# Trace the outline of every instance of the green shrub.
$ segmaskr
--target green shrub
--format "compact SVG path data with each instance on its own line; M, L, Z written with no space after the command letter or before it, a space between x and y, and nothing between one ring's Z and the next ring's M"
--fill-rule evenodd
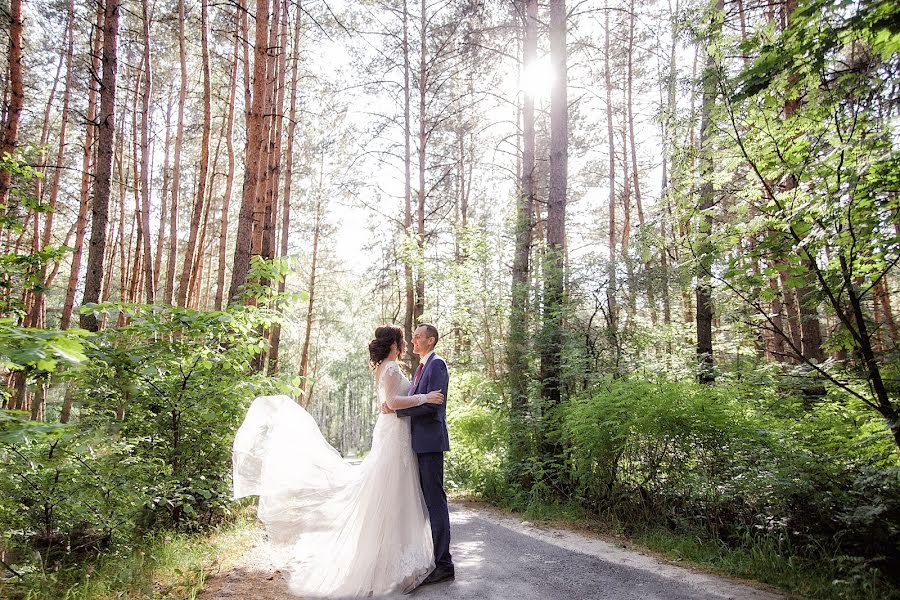
M141 495L146 500L141 517L144 526L158 525L189 528L212 523L228 510L230 496L231 440L253 396L271 392L276 382L254 372L250 363L267 342L256 334L257 328L266 323L264 313L245 309L207 312L175 307L143 306L134 307L110 306L101 310L129 312L128 325L99 333L95 358L81 371L77 384L81 422L88 426L114 428L118 438L130 441L130 453L150 477L141 477Z
M497 408L501 401L496 384L474 372L453 373L449 395L447 418L451 444L451 450L447 459L446 475L448 487L460 491L474 492L486 497L498 497L503 487L503 466L508 445L508 421Z
M802 408L802 400L773 394L771 390L729 383L712 386L684 383L621 380L603 384L558 408L572 492L582 505L598 514L614 511L620 520L637 528L661 525L675 531L702 531L729 544L744 544L747 536L785 538L797 553L858 556L890 573L900 558L900 472L881 423L873 423L866 409L841 396L826 399L807 409Z
M0 545L26 587L47 577L48 571L77 567L99 550L131 548L151 529L175 529L194 531L217 523L230 514L231 448L234 433L252 398L265 393L297 393L292 384L255 373L251 363L265 342L257 333L272 321L272 313L260 307L236 307L223 311L198 311L184 308L135 305L92 306L112 323L121 315L123 324L95 334L84 342L85 359L78 370L67 375L75 394L74 423L65 425L29 421L26 413L0 410Z

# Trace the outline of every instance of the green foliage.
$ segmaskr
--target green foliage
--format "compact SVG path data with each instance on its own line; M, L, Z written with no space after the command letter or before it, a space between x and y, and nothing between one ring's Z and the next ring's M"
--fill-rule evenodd
M45 571L40 578L29 579L29 586L11 586L0 579L0 597L34 600L104 600L116 598L168 600L182 600L195 597L203 588L209 576L220 569L227 568L257 541L255 518L251 511L241 510L232 523L215 527L206 534L182 533L167 531L150 532L134 544L119 544L103 552L92 561L69 565L67 569Z
M52 375L63 371L69 367L77 366L87 359L87 348L90 344L87 338L89 332L74 328L63 331L38 328L24 328L16 325L13 318L0 319L0 365L9 370L23 372L27 378L45 380ZM9 390L5 387L0 393L8 396Z
M701 530L676 532L664 527L651 527L635 536L636 541L643 546L662 552L672 559L708 566L729 574L778 586L796 597L807 598L861 599L882 600L897 597L897 592L879 571L861 561L839 555L812 558L793 555L791 546L785 538L773 536L748 536L733 545L724 544Z
M710 240L715 246L715 260L709 271L720 290L716 313L726 315L730 309L757 333L778 331L787 342L786 354L807 364L808 371L864 401L890 427L895 427L899 406L890 380L896 370L896 354L881 351L872 305L875 288L900 260L900 239L893 224L900 213L900 198L897 194L900 157L896 144L896 124L890 116L896 101L894 91L884 85L900 74L900 11L896 3L879 0L857 3L840 0L815 0L803 3L787 17L787 28L761 27L741 43L737 53L752 58L735 71L725 57L719 57L718 78L722 100L715 116L717 131L714 143L735 152L735 160L720 171L724 179L714 182L723 199ZM773 302L791 301L795 293L802 320L821 332L822 342L805 330L794 341L789 324ZM825 352L841 353L826 362ZM864 418L859 422L870 428L874 422Z
M791 538L799 551L835 546L852 555L873 557L896 556L900 533L900 471L886 435L872 436L873 419L866 414L866 406L839 395L804 412L800 400L761 393L753 386L722 385L712 388L683 383L632 381L604 385L588 396L572 400L565 409L564 426L575 488L583 503L598 511L615 504L618 511L631 510L636 518L664 519L671 527L703 527L725 541L739 539L745 532L777 533ZM780 410L787 418L772 416Z
M741 75L741 86L735 98L739 100L753 96L767 89L780 76L790 73L821 73L833 68L838 54L849 44L859 40L867 44L875 55L886 61L900 51L900 8L891 0L873 0L857 3L846 0L811 0L799 4L790 17L790 25L781 36L774 38L770 29L762 28L756 39L750 37L743 45L743 50L753 52L759 47L759 55Z
M448 456L446 475L448 486L452 489L470 491L477 490L480 494L490 497L499 493L504 480L502 468L506 458L508 434L508 422L497 410L500 401L498 386L478 372L454 372L449 393L451 401L448 405L447 421L451 442L451 451Z
M3 354L11 365L47 369L69 363L80 366L65 376L78 408L74 425L29 422L26 414L0 411L0 530L4 531L0 544L10 551L11 561L25 586L48 585L46 568L67 567L99 550L127 551L146 531L176 529L193 531L216 524L231 514L230 485L232 437L253 396L270 393L297 393L291 384L253 372L252 361L267 342L258 333L276 321L277 313L262 302L252 307L234 306L222 312L150 305L108 304L83 307L116 326L91 335L75 330L60 332L21 329L9 324L1 329ZM28 559L34 549L39 552L39 562Z
M21 317L24 313L21 292L26 290L32 292L44 292L44 284L42 271L48 264L59 260L69 250L65 246L49 246L35 250L27 246L23 249L0 254L0 317ZM43 175L30 165L37 151L32 149L27 152L0 156L0 170L10 173L12 185L6 205L0 205L0 231L3 235L18 236L23 230L27 212L46 213L51 208L33 197L30 186L34 179L39 178Z
M503 464L508 435L501 424L507 413L489 400L494 396L476 387L469 396L474 402L453 412L454 484L493 502L525 512L532 518L595 519L628 535L645 536L656 530L657 547L693 539L690 559L713 564L732 573L753 576L797 591L823 597L875 597L890 587L885 577L900 561L900 469L891 438L862 401L836 390L810 408L801 396L776 388L762 371L750 380L709 386L668 380L620 379L599 382L574 395L556 409L557 432L564 453L559 459L563 477L546 478L544 460L524 465ZM518 480L500 476L525 470L533 476L531 487L521 487ZM803 565L816 565L815 575L803 576ZM547 484L562 478L562 488ZM789 560L790 568L775 568Z
M267 342L256 333L261 326L273 323L275 314L258 307L206 312L177 307L106 305L91 308L111 319L117 314L128 315L127 325L98 333L95 359L81 373L76 384L82 422L100 427L114 425L119 436L133 443L133 455L152 470L141 493L146 499L144 518L149 523L191 527L211 522L227 511L229 502L230 440L252 397L273 390L271 381L252 372L251 363L255 355L265 348Z

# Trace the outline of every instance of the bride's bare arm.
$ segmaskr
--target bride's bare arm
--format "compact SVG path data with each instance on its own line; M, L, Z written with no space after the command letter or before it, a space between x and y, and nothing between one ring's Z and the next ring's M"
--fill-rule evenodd
M443 395L440 391L430 392L426 394L416 394L411 396L401 395L405 383L399 371L393 364L384 375L385 381L385 388L388 392L385 404L394 411L426 404L441 404L444 400Z

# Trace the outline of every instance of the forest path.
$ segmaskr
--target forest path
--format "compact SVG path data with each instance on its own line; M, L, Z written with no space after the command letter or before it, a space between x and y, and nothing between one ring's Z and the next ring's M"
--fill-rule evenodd
M455 503L451 506L452 552L456 570L455 581L420 588L407 597L417 600L512 599L519 600L575 600L579 599L654 600L676 600L680 599L721 600L725 599L774 600L783 596L725 578L667 563L653 556L625 548L621 545L564 529L537 527L510 516L482 506ZM265 543L261 541L234 568L211 579L199 600L293 600L280 573L274 567Z

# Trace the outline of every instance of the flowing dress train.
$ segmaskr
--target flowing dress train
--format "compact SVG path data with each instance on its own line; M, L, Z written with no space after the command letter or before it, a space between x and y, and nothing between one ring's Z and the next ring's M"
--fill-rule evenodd
M371 450L360 465L351 465L325 440L312 416L288 396L263 396L254 400L236 436L233 447L234 498L259 495L258 514L275 549L276 561L287 576L290 592L309 597L355 597L376 596L415 588L434 567L433 548L427 513L422 494L415 454L411 447L409 419L380 412L374 427ZM383 366L377 386L378 399L396 408L421 404L425 396L406 396L409 384L394 361Z

